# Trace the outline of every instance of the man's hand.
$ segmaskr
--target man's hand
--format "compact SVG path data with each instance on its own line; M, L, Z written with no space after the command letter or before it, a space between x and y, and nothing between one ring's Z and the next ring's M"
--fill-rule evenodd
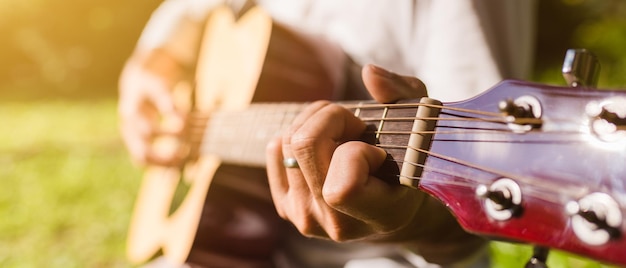
M183 70L175 61L164 52L156 51L147 56L136 55L128 61L121 75L119 86L120 92L118 111L121 122L121 131L123 139L133 159L140 164L151 163L165 165L176 165L182 160L183 154L180 144L176 145L167 152L159 151L154 148L153 143L157 137L165 135L171 137L178 137L182 135L185 127L185 119L186 114L175 106L172 94L172 89L182 76Z
M390 184L372 176L386 159L386 152L379 148L357 140L365 129L365 124L341 106L324 101L312 103L296 118L288 133L270 143L267 149L268 163L267 169L272 197L278 213L283 218L291 221L300 232L306 236L342 241L360 240L378 242L397 242L417 251L429 260L440 263L455 261L479 249L484 242L464 232L443 205L419 191L396 184ZM387 103L402 99L426 96L426 88L420 80L395 74L372 65L363 67L363 80L369 92L378 102ZM283 161L288 158L297 159L298 167L285 168Z
M396 234L402 233L414 218L423 200L423 194L408 188L389 184L372 176L386 158L386 152L380 148L356 141L365 129L365 124L347 110L325 101L320 101L312 104L299 115L286 135L270 144L268 148L268 172L270 179L270 185L275 205L280 216L293 222L303 235L327 238L337 241L343 241L364 239L373 240L396 240ZM368 65L363 70L364 81L374 98L380 102L390 102L405 98L413 98L426 95L426 90L423 84L415 78L405 77L394 74L373 65ZM296 158L300 168L284 168L282 162L284 158Z

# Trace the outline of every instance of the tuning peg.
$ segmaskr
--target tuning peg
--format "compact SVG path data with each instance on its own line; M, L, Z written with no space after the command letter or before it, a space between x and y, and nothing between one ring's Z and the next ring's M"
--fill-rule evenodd
M608 123L614 125L616 130L621 128L622 130L626 125L626 99L621 98L612 98L609 102L605 101L604 103L591 102L586 108L586 112L590 117L604 120Z
M532 109L529 105L521 105L516 103L511 99L506 99L498 103L498 107L501 113L505 114L507 116L511 116L515 118L535 118Z
M517 183L511 179L507 178L501 178L493 183L489 186L485 185L479 185L475 191L475 195L485 200L485 209L487 213L491 218L502 221L508 220L515 216L519 216L522 211L521 200L522 202L522 194L521 189Z
M572 87L596 87L598 76L600 70L600 66L599 62L594 54L586 49L568 49L566 53L562 68L562 74L567 83Z
M547 268L547 260L549 252L549 249L544 247L539 246L535 246L533 249L533 254L532 256L527 263L526 262L525 268Z
M542 124L542 106L538 99L529 95L524 95L514 99L504 99L498 103L498 109L505 117L508 122L508 125L513 131L521 133L529 131L535 128L539 128Z
M621 144L626 144L626 117L626 98L617 96L597 101L591 101L586 105L585 110L586 115L589 117L589 125L593 134L595 134L600 140L613 143L611 144L616 146L618 141Z
M571 215L572 227L574 232L580 240L588 244L596 246L606 244L609 240L621 236L620 228L622 224L622 214L619 204L610 196L604 193L597 192L588 195L577 201L572 201L568 202L565 208L567 214Z

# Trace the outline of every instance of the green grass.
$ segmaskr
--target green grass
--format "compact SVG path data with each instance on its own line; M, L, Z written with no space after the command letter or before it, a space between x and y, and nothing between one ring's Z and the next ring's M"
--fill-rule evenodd
M532 247L527 245L499 242L491 242L491 251L493 258L492 268L496 268L523 267L532 255ZM608 268L613 266L604 265L572 254L554 250L549 253L548 262L548 268Z
M139 181L139 172L130 165L117 133L114 101L82 102L70 102L0 103L0 182L0 267L128 267L124 254L124 240L133 202Z
M114 100L94 101L78 101L37 101L0 103L0 240L0 267L57 267L61 268L82 267L131 267L124 257L124 246L127 227L135 196L140 180L140 171L131 165L119 138ZM494 267L522 267L531 254L531 247L506 243L494 242L492 248L494 259ZM550 255L549 263L551 268L568 267L606 267L558 252Z

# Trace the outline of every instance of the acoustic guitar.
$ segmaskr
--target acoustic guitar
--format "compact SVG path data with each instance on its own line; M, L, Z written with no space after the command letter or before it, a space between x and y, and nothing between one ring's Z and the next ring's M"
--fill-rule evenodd
M552 86L508 79L472 99L445 104L428 98L407 100L392 104L357 102L343 105L368 124L368 141L386 150L389 156L382 173L384 177L428 193L445 204L468 232L495 239L527 243L542 248L555 248L609 263L626 265L625 213L626 203L626 91L600 90L584 86L572 87ZM250 103L256 98L266 100L256 91L264 86L264 58L271 53L274 34L285 36L286 31L274 24L261 10L253 8L236 22L230 11L218 9L211 17L207 31L220 32L237 27L251 27L252 31L238 30L267 46L246 54L240 62L255 62L236 71L254 79L228 84L232 76L200 77L196 102L199 113L210 113L210 118L203 117L202 131L189 192L176 212L169 214L171 197L182 172L170 168L152 167L146 172L129 235L129 257L135 261L145 261L161 250L167 258L182 263L189 253L213 173L222 162L257 167L265 166L264 147L270 138L280 133L306 104L288 103ZM311 73L325 77L322 69L310 66ZM253 42L240 36L237 41ZM305 86L296 81L294 85Z

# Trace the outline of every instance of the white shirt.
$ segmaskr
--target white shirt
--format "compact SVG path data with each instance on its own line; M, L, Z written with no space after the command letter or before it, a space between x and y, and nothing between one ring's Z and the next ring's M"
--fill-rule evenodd
M533 23L534 1L516 0L397 0L391 1L367 0L257 0L258 4L266 9L276 21L310 34L319 36L336 43L358 64L374 63L400 74L416 76L427 85L430 97L446 102L466 99L481 93L505 78L527 78L532 63ZM225 2L222 0L166 0L154 14L143 34L138 45L138 49L148 49L165 46L184 61L192 62L195 57L195 45L200 37L202 21L211 8ZM225 1L235 9L241 8L244 0Z
M475 96L505 78L523 78L527 76L532 62L533 24L534 1L521 0L386 0L257 0L258 4L267 10L277 22L312 36L322 38L335 44L355 62L360 65L373 63L400 74L416 76L427 85L430 97L446 102L462 100ZM212 8L225 2L237 11L245 4L243 0L226 1L220 0L166 0L153 15L139 41L137 49L144 50L163 48L168 50L183 62L190 63L194 61L204 19ZM312 267L434 267L399 246L376 246L361 244L338 245L322 241L304 240L295 236L288 262L295 260L300 268L305 262ZM338 58L328 60L329 68L340 66L343 59ZM475 267L480 267L481 262L474 262ZM469 267L467 262L461 266Z

